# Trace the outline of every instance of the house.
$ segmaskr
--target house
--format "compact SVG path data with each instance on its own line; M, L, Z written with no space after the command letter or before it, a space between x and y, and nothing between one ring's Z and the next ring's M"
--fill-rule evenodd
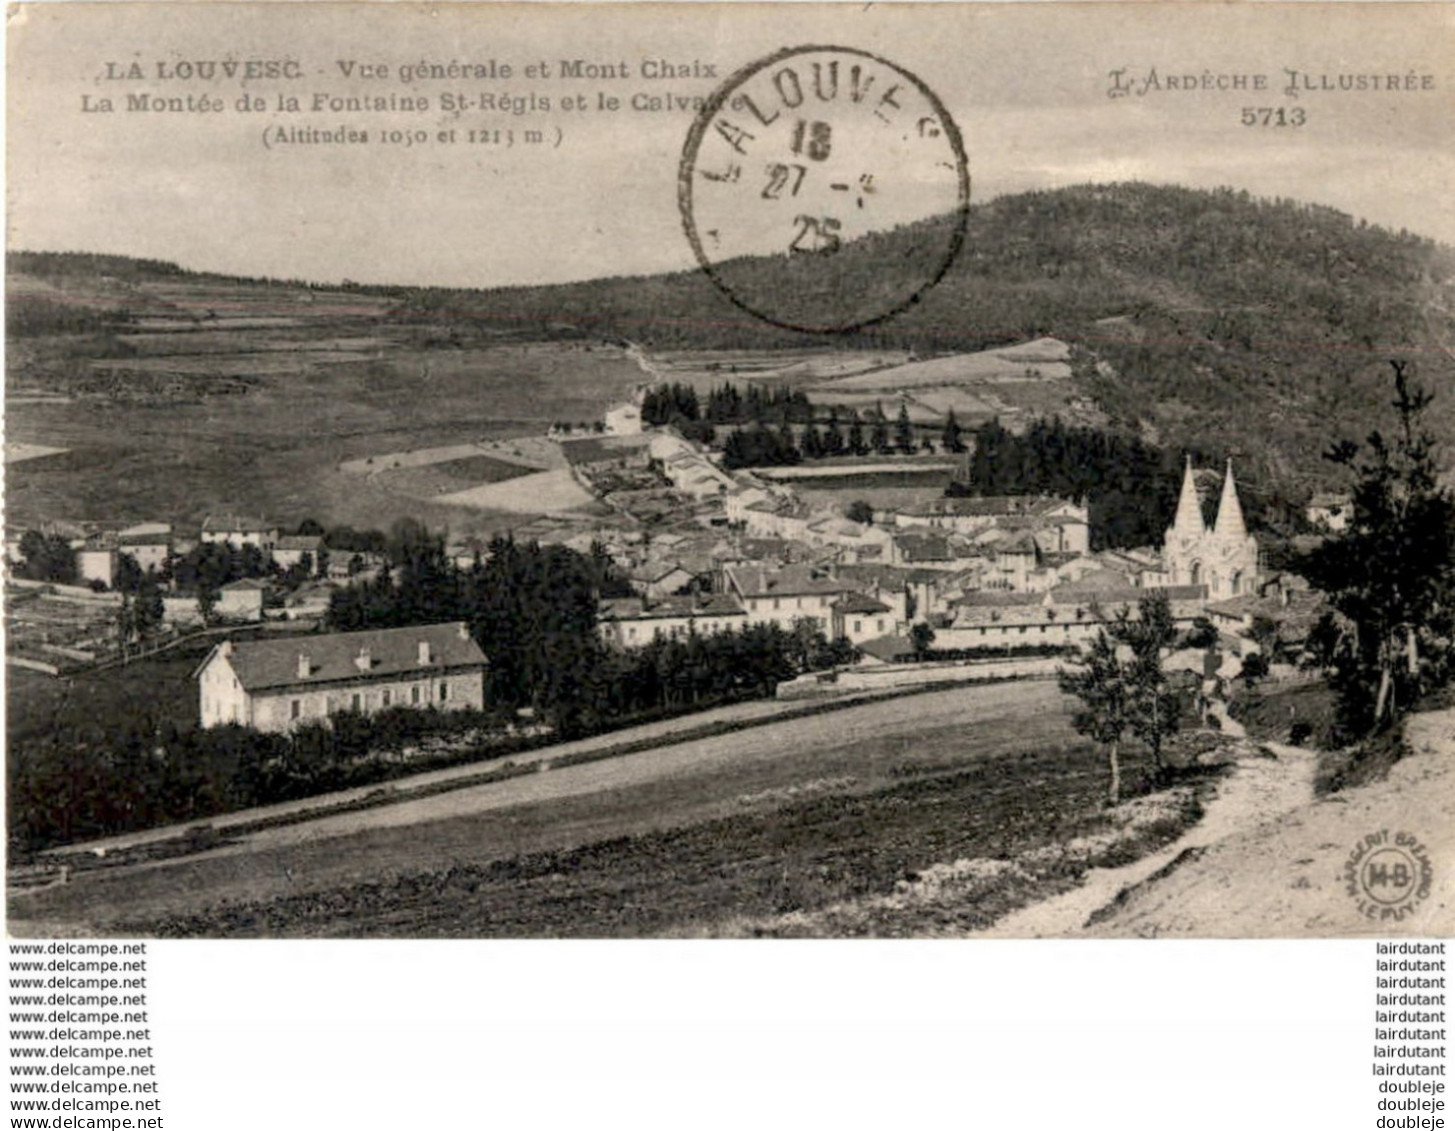
M118 552L132 556L143 573L153 571L162 572L172 551L172 526L166 523L143 523L122 530L117 534Z
M1310 633L1329 609L1325 596L1308 588L1302 580L1289 576L1281 576L1261 586L1259 591L1208 604L1206 615L1225 637L1236 637L1235 649L1240 655L1259 650L1257 623L1262 620L1274 630L1273 642L1295 653L1303 647Z
M284 617L288 620L322 620L327 614L334 591L333 587L324 582L318 581L303 584L286 598L284 606Z
M699 575L675 562L650 562L631 572L630 583L634 590L650 598L659 598L678 593L697 580Z
M642 433L643 421L640 407L632 403L623 403L607 409L604 415L604 424L607 432L614 435L636 435Z
M1124 607L1135 612L1140 599L1161 594L1168 598L1174 624L1180 629L1188 628L1201 612L1204 592L1201 586L1168 587L1157 591L1132 588L1098 590L1066 586L1040 594L1011 591L970 592L951 603L952 618L948 626L937 630L936 642L938 647L955 648L1080 645L1090 640Z
M829 569L807 566L789 566L773 571L752 564L725 568L724 574L728 592L735 595L745 609L749 623L773 623L785 629L791 629L796 621L808 620L827 635L833 630L833 604L842 597L858 591L855 585L835 578Z
M75 557L78 576L84 582L98 582L110 588L114 585L118 565L119 553L115 535L98 534L90 537L76 550Z
M1027 496L947 497L928 500L902 508L894 516L895 525L906 527L927 527L970 535L1015 520L1025 520L1037 526L1064 523L1070 526L1089 526L1089 514L1086 505L1055 497Z
M462 622L392 629L252 641L224 641L217 645L194 673L199 686L201 724L205 727L234 723L273 733L286 732L307 722L324 722L344 710L367 714L399 706L446 710L483 709L486 659Z
M245 621L257 621L263 618L263 607L268 588L267 583L257 578L243 578L224 585L220 587L214 609L215 614L222 619Z
M832 630L828 635L833 639L846 638L855 645L890 634L896 628L893 612L887 604L861 593L849 593L835 601L831 607L832 617Z
M316 576L320 571L320 559L325 553L323 537L315 535L284 535L277 540L273 547L273 562L280 568L286 570L302 566L306 558L310 576Z
M707 636L731 629L741 629L747 624L747 615L739 602L727 594L697 594L656 598L637 597L609 599L602 602L598 612L598 632L607 644L620 648L638 647L662 638L681 637L693 634Z
M169 595L164 593L162 598L163 604L163 622L168 625L183 627L203 626L204 621L197 596Z
M735 491L730 492L724 499L724 505L726 516L730 522L743 523L747 521L746 509L760 503L769 502L773 497L761 487L749 485L740 487Z
M1316 528L1332 533L1339 533L1347 529L1352 513L1352 500L1348 495L1331 493L1319 493L1314 495L1308 504L1305 512L1308 522Z
M246 545L255 545L267 555L278 541L279 533L277 526L261 519L239 515L207 515L203 521L200 538L202 542L224 543L239 549Z

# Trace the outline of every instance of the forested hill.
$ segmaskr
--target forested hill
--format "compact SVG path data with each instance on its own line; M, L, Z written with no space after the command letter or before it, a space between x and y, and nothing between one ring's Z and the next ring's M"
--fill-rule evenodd
M968 351L1049 334L1085 347L1080 371L1092 395L1113 418L1174 446L1192 443L1242 454L1264 475L1291 488L1323 478L1317 455L1334 435L1360 437L1383 418L1391 395L1389 357L1411 357L1423 381L1440 391L1431 423L1455 442L1455 250L1414 234L1392 232L1324 207L1260 199L1232 190L1207 191L1129 183L1035 192L1000 198L972 209L964 251L946 276L916 307L885 325L828 341L839 347L910 348L923 354ZM481 292L414 291L408 302L417 309L466 315L519 328L549 324L665 348L749 348L819 341L758 324L731 305L699 272ZM896 269L898 244L913 233L899 232L845 248L867 281ZM782 269L765 260L765 276Z
M1169 446L1231 451L1268 479L1290 489L1328 484L1317 456L1334 437L1359 437L1383 420L1390 396L1389 357L1411 357L1421 381L1438 391L1431 421L1445 440L1455 438L1455 250L1414 235L1389 232L1327 208L1259 199L1231 190L1205 191L1131 183L1080 187L1003 197L973 208L963 252L942 281L917 306L882 326L828 339L775 330L738 310L699 272L481 291L374 287L348 289L388 294L401 303L390 317L505 330L515 334L625 338L652 348L767 348L816 342L837 347L909 348L923 355L967 351L1048 335L1077 344L1077 378L1113 419ZM923 231L903 230L848 245L840 252L845 278L884 288ZM86 257L12 256L9 270L50 278L61 286L88 268ZM171 266L108 260L107 274L164 268L174 282ZM782 277L781 263L761 261L762 279Z

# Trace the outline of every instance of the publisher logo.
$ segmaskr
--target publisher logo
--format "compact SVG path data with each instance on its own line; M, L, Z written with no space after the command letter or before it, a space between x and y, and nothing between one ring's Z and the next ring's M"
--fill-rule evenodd
M1426 847L1417 837L1405 832L1395 832L1386 829L1367 835L1355 844L1344 863L1343 878L1347 892L1364 918L1376 921L1401 921L1413 913L1430 892L1433 879L1433 867Z

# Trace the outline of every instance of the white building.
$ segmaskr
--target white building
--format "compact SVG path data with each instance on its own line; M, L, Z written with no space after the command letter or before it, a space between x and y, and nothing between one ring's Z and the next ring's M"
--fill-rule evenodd
M642 432L643 424L640 406L634 404L626 403L613 406L604 413L604 422L607 432L616 435L635 435Z
M486 658L461 622L394 629L218 644L194 673L199 685L201 724L206 727L235 723L267 732L285 732L307 722L321 722L343 711L369 714L397 706L448 710L483 709Z
M143 523L121 530L117 535L119 551L131 556L143 572L152 571L160 572L165 566L172 550L172 526L166 523Z
M238 515L208 515L204 520L201 530L201 542L227 543L239 549L246 545L254 545L268 554L279 539L278 527L261 519Z
M610 599L602 602L598 615L598 631L605 642L620 648L638 647L659 639L691 635L710 636L730 629L739 630L747 624L747 616L742 606L728 594L702 594L653 598L634 597Z

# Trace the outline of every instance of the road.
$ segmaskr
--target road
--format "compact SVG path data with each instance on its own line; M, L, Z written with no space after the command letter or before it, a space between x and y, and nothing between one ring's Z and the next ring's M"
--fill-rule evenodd
M11 933L85 933L115 918L183 913L205 904L256 899L382 879L408 871L499 859L713 819L813 783L834 783L831 788L869 788L894 779L895 768L930 753L962 763L1068 737L1064 698L1051 682L1029 682L958 688L870 703L819 716L785 720L712 737L386 805L248 833L223 846L183 858L77 873L71 883L10 897Z

